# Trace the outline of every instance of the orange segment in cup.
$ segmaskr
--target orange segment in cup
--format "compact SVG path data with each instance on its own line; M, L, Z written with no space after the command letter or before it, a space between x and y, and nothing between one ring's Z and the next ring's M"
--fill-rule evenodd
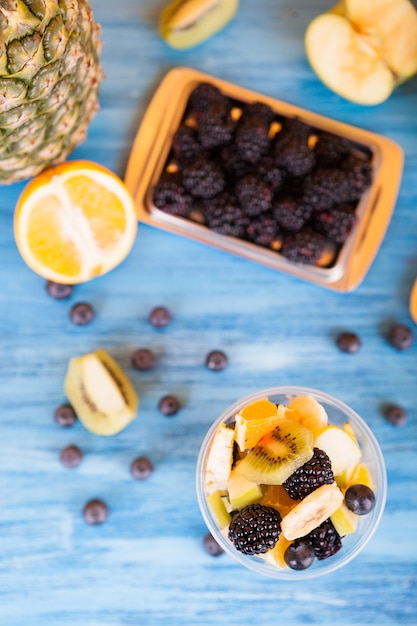
M283 412L279 411L277 405L267 399L260 399L244 408L236 417L235 424L235 439L241 451L252 448L263 436L272 430L277 423L283 419Z
M14 226L16 243L23 258L30 268L45 278L63 284L81 283L108 272L124 260L133 245L137 230L137 219L134 201L122 181L112 172L97 164L85 161L72 161L46 170L29 182L20 197L16 208Z

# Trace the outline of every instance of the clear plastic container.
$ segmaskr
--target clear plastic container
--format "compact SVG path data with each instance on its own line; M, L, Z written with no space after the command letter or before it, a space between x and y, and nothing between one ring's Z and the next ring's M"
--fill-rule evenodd
M355 411L339 400L323 392L307 388L295 387L273 387L257 391L242 398L226 409L213 423L202 442L196 466L196 484L197 496L201 512L210 532L222 548L242 565L260 574L280 580L301 580L310 579L334 572L358 556L376 531L384 510L387 491L387 480L384 459L376 438L366 423ZM375 506L370 513L359 517L356 532L345 536L342 540L342 548L334 555L324 560L315 560L309 568L304 570L293 570L289 568L281 568L260 557L245 555L236 550L232 542L228 540L227 533L219 529L207 503L205 488L205 470L211 443L218 426L222 423L229 424L233 423L236 414L247 405L262 398L267 398L277 404L287 404L290 398L307 395L313 396L325 409L329 418L329 424L341 426L348 421L352 427L362 451L362 462L366 463L373 481L376 498Z

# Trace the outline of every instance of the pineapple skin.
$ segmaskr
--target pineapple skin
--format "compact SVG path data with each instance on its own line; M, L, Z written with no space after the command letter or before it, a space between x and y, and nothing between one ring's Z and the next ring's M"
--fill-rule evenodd
M98 97L99 86L103 78L103 73L100 63L101 42L99 25L95 23L90 5L87 0L0 0L0 184L9 184L33 177L49 166L62 162L86 137L87 127L99 108Z

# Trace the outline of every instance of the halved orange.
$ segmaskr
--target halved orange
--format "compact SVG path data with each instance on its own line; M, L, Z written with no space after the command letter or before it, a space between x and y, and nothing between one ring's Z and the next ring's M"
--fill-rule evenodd
M410 296L410 313L413 320L417 325L417 279L416 279L413 285Z
M137 233L137 219L134 201L121 179L103 166L87 161L69 161L55 167L49 168L30 181L21 194L16 207L14 222L14 230L17 247L27 265L42 277L63 284L73 284L85 282L97 276L107 273L123 261L132 248Z

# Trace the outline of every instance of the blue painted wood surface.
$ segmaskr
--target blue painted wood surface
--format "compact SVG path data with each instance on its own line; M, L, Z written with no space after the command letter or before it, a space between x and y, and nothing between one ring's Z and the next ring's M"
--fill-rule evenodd
M101 93L101 111L91 125L87 141L70 157L96 160L123 176L135 133L155 87L167 70L179 64L203 70L244 86L391 137L401 145L405 154L405 169L398 202L385 240L363 284L353 293L340 295L176 236L141 225L133 251L123 264L110 274L76 288L70 301L56 303L45 294L44 282L26 267L15 248L12 223L14 206L23 184L0 189L0 349L0 625L5 626L106 626L319 624L326 625L417 624L417 500L416 477L417 431L417 340L408 352L398 353L386 343L385 330L392 320L412 325L408 310L408 295L417 271L417 79L400 87L384 105L367 108L350 103L329 92L313 74L304 54L303 35L308 22L331 4L324 0L242 0L237 18L213 39L190 51L171 51L157 35L157 20L164 3L160 0L92 0L96 18L102 27L105 80ZM201 543L206 530L194 494L194 468L199 445L211 421L228 405L249 391L279 383L317 387L342 399L363 416L376 434L386 459L389 487L386 511L378 531L359 558L334 575L316 581L278 583L242 569L226 554L216 559L206 554ZM64 431L53 422L53 409L65 399L62 386L68 359L101 346L107 348L124 366L142 397L139 417L122 433L110 439L91 436L80 424ZM111 508L108 522L100 527L89 527L82 521L81 508L92 497L103 497ZM148 345L158 353L158 366L149 373L133 372L129 361L133 349ZM73 327L68 316L70 306L77 301L89 301L98 312L91 326ZM362 337L362 349L355 355L342 354L335 348L334 335L341 329L353 330ZM129 462L139 454L149 455L156 469L148 481L136 482L129 475ZM400 403L410 415L406 426L396 429L386 422L380 411L384 402ZM70 442L82 447L85 457L78 470L68 470L59 465L59 451ZM162 304L172 310L173 324L160 332L151 327L147 319L151 307ZM167 420L156 410L159 397L170 392L178 394L184 406L176 416ZM208 372L203 362L210 349L222 349L229 355L230 366L221 373Z

